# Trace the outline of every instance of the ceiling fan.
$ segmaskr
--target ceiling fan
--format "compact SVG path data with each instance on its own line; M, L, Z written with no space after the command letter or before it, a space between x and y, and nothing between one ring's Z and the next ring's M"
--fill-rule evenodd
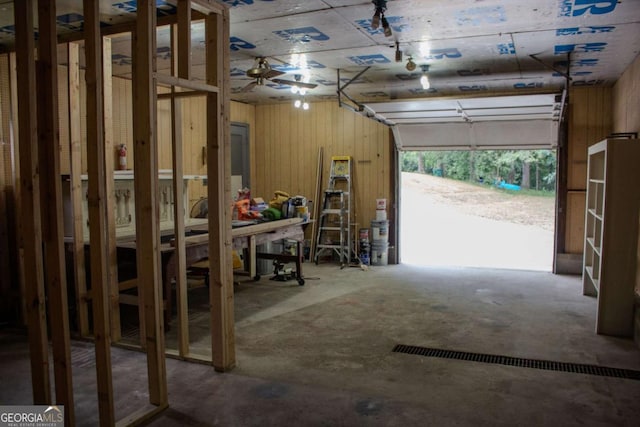
M261 86L265 84L265 80L268 80L278 84L302 87L309 89L314 89L317 85L300 81L302 76L298 75L295 76L296 81L275 78L286 73L273 69L264 57L257 57L253 67L249 69L246 72L247 77L255 79L239 91L244 92L248 92L256 86Z

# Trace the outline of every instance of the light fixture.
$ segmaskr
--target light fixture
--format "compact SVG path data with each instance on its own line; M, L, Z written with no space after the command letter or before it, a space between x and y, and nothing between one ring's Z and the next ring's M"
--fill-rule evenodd
M293 85L291 88L291 92L294 94L297 94L299 90L299 87L297 85Z
M412 70L413 72L416 68L416 63L414 62L413 61L411 56L409 56L406 66L406 69L411 72Z
M374 31L375 30L379 27L380 21L380 17L382 12L381 9L377 8L376 7L371 23L371 27Z
M390 37L392 33L390 28L388 22L384 16L384 12L386 9L386 4L387 0L371 0L375 7L374 14L371 21L371 28L374 30L378 29L381 23L384 30L385 36Z
M399 43L397 40L396 42L395 61L398 62L402 62L403 57L403 53L399 48Z
M421 65L422 73L423 73L420 79L420 81L423 90L427 90L430 88L430 84L429 79L427 73L429 69L429 65Z
M382 21L382 26L384 30L384 33L386 37L391 37L392 35L392 31L386 18L382 14L381 23Z
M308 102L307 103L303 96L299 96L294 102L294 107L297 108L301 108L304 110L309 110L310 106Z

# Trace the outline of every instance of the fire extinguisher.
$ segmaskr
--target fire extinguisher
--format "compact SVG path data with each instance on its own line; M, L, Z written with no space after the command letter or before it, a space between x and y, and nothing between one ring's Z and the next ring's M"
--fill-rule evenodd
M118 160L119 170L126 170L127 168L127 150L125 144L121 144L119 147L118 152Z

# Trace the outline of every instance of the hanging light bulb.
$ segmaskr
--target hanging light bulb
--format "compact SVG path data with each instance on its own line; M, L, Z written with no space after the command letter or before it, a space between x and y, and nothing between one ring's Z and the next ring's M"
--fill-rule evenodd
M424 90L428 90L430 87L430 83L427 75L425 74L423 74L420 80L421 85Z
M429 79L427 73L429 69L429 65L423 65L421 66L423 74L420 79L420 82L422 86L423 90L427 90L430 88L430 84Z
M298 87L297 85L293 85L291 88L291 92L294 94L298 93L299 88Z
M305 101L302 105L302 106L304 110L308 110L309 108L309 104Z
M307 93L306 92L307 89L303 87L301 87L300 89L299 87L298 93L302 96L303 96Z
M301 100L300 99L296 99L294 103L294 107L296 108L300 108L301 104Z

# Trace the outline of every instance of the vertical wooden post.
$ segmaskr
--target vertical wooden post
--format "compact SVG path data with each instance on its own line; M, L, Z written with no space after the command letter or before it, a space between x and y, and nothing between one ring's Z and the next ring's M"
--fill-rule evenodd
M41 201L46 208L42 213L43 237L45 253L46 276L49 316L51 327L56 397L56 402L65 406L65 423L71 426L75 424L71 363L70 338L68 315L66 268L64 246L64 235L61 176L60 171L60 149L58 111L58 94L56 12L55 3L47 0L38 0L39 35L37 92L39 97L37 113L38 117Z
M110 323L112 343L121 340L121 327L119 301L116 239L114 206L115 202L114 161L116 147L114 142L113 121L112 61L111 38L105 36L102 40L103 64L104 106L104 130L105 160L106 192L107 197L106 206L106 213L108 244L108 257L109 263L108 267L110 272L109 289Z
M219 93L207 93L207 161L209 216L210 303L211 307L212 363L217 371L231 370L235 365L234 304L233 277L231 251L232 244L231 240L230 143L230 135L229 42L229 11L225 8L220 14L208 14L205 20L206 71L206 83L219 87Z
M16 47L19 131L20 135L20 175L22 230L24 257L24 298L26 302L26 313L29 338L33 399L35 404L51 404L51 397L48 358L48 348L44 288L44 279L43 270L39 172L37 138L36 93L34 45L33 0L18 1L14 6L16 37Z
M135 173L134 186L136 197L137 277L144 299L143 307L145 320L147 361L150 402L155 405L167 406L168 402L166 380L166 368L162 308L162 296L163 288L161 280L158 187L158 157L156 131L157 111L156 77L156 9L155 0L138 0L136 28L134 39L134 71L133 76L134 98L134 164Z
M181 118L181 101L174 96L171 99L171 115L173 178L174 204L174 224L176 267L176 297L178 324L178 352L181 357L186 357L189 352L188 296L186 269L185 238L184 225L185 219L183 165L183 152ZM172 75L176 75L176 68L183 69L185 65L179 60L184 58L181 54L184 46L177 47L180 37L176 37L176 25L171 27L172 58ZM179 7L178 35L182 31L180 27L186 25L190 28L190 19L186 23L180 18L185 13ZM171 91L175 96L175 87L172 86ZM190 3L189 1L179 2L179 6L183 3Z
M180 48L177 52L178 66L178 77L185 79L191 79L191 0L184 0L177 3L178 31L177 41ZM176 52L174 49L173 53L175 56Z
M90 237L91 286L95 344L99 415L101 425L115 425L110 344L111 346L108 297L109 283L107 224L105 205L107 199L106 193L103 100L102 55L99 13L99 3L92 0L84 0L86 76L87 96L87 134L88 198Z
M81 121L79 55L79 45L75 43L68 43L68 69L69 115L70 187L70 194L73 216L73 251L74 279L76 294L77 320L79 332L82 337L87 337L89 333L89 324L88 305L85 297L87 293L84 242L82 202L83 198L81 176L82 171L81 160L81 146L82 142L81 127Z
M22 241L24 235L23 228L21 195L22 191L20 164L20 145L18 110L17 63L16 52L9 53L9 62L10 84L11 120L18 125L11 128L12 132L14 165L13 173L15 214L15 224L16 228L14 238L15 247L14 260L18 270L16 276L18 279L20 291L19 305L20 315L20 319L23 325L27 325L27 309L26 286L23 242Z

